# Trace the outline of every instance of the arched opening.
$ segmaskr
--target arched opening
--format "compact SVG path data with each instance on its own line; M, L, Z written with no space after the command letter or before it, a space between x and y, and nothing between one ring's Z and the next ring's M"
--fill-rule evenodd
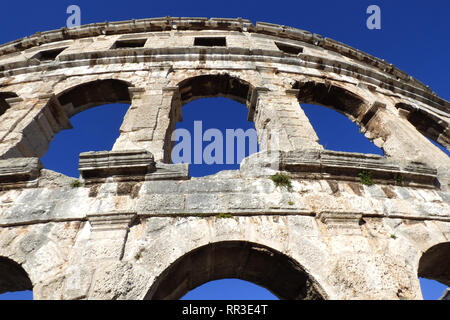
M368 110L364 100L347 90L330 84L313 82L304 83L296 82L292 89L298 90L298 98L302 108L309 119L319 138L319 142L326 149L338 151L364 153L368 153L384 155L383 150L378 147L362 133L362 132L377 110Z
M250 98L249 94L252 86L247 82L227 74L221 74L219 75L204 75L186 79L179 84L182 105L200 98L213 97L219 96L232 99L243 104L247 104Z
M437 299L441 297L446 287L450 287L450 242L445 242L436 245L428 249L422 256L419 261L418 275L420 279L421 287L424 299Z
M10 92L0 92L0 118L10 107L11 106L7 103L6 99L12 98L16 98L18 96L14 93Z
M89 82L64 91L57 98L64 111L70 119L73 129L62 131L53 139L47 152L41 159L46 169L56 171L72 177L79 177L78 162L80 152L111 150L114 143L120 134L120 127L131 102L128 90L130 85L125 81L108 79Z
M248 120L248 109L244 106L249 104L249 94L251 90L251 85L244 81L225 74L220 75L206 75L187 79L179 84L179 89L182 108L182 121L177 123L175 129L176 142L171 149L171 158L173 163L190 163L190 176L199 177L216 173L223 170L237 170L243 158L259 151L258 140L254 124Z
M108 79L106 80L97 80L81 84L73 88L66 90L58 95L58 100L64 110L69 118L80 112L95 106L118 103L127 104L131 104L131 98L128 89L132 85L124 81L112 79Z
M254 243L242 241L225 241L216 243L211 243L196 249L180 257L159 276L150 289L145 298L155 300L179 299L193 289L209 281L234 278L248 281L267 289L280 299L297 300L320 300L325 299L323 292L309 274L294 260L278 251L268 247Z
M32 284L26 272L19 264L12 260L4 257L0 257L0 300L9 300L7 299L15 300L20 299L25 300L32 299Z
M426 137L431 140L436 145L442 149L447 148L446 151L450 150L450 128L445 122L441 120L436 116L430 113L423 110L407 104L403 103L397 103L396 107L399 111L400 115L407 119L414 127Z
M120 134L120 128L124 117L130 105L125 104L111 104L96 107L77 114L71 118L71 122L73 129L63 131L56 135L50 144L48 151L41 159L45 168L51 170L61 173L71 177L78 178L79 176L78 166L79 154L83 152L96 151L111 150L114 143Z
M372 154L384 155L383 150L378 147L360 132L360 128L346 116L341 113L329 108L321 106L309 104L301 104L301 107L305 113L314 129L319 139L319 142L326 150Z

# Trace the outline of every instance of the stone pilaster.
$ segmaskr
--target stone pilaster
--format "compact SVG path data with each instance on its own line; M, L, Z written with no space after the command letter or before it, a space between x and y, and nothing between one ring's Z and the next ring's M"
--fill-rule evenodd
M255 101L255 106L250 108L250 114L253 118L258 135L258 140L261 151L270 150L276 150L289 151L297 149L324 149L318 142L318 138L306 115L301 108L296 97L296 92L286 91L288 92L275 92L262 88L256 88L251 101Z
M139 88L130 88L130 94L132 98L132 103L125 117L120 130L121 134L119 138L114 145L113 150L117 151L143 149L153 153L156 161L170 162L171 138L171 134L174 128L176 121L181 117L180 112L180 106L178 88L165 87L159 90Z
M407 120L400 116L389 111L388 107L374 107L380 104L376 102L367 111L362 119L367 131L365 135L374 140L374 144L384 149L385 155L395 160L402 161L407 158L410 161L419 161L427 164L432 167L438 168L448 168L449 164L448 156L436 147L411 124Z
M104 284L98 283L109 277L113 277L116 275L104 275L109 265L122 264L122 259L130 225L136 217L136 212L111 212L109 213L102 213L88 214L87 218L90 224L90 234L85 239L81 239L79 244L74 246L74 253L71 260L71 265L66 272L66 279L64 293L64 299L84 299L89 298L93 295L92 291L96 290Z

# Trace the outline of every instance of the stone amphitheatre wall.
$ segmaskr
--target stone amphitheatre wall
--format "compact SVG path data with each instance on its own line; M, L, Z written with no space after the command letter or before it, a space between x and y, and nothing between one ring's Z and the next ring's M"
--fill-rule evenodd
M265 23L252 24L244 19L162 18L97 24L45 32L0 46L0 291L33 289L35 299L174 299L206 281L227 277L236 277L263 285L283 299L421 299L418 275L450 284L450 158L426 138L433 139L448 149L450 145L450 105L417 80L384 61L330 39L293 28ZM244 160L239 171L228 171L202 178L190 178L188 165L171 164L171 134L177 122L182 120L182 105L198 98L223 96L245 104L257 131L261 152ZM89 108L115 102L130 104L112 151L80 154L80 183L74 184L71 178L44 168L40 161L56 133L72 127L69 118ZM385 157L324 150L300 104L311 103L330 107L349 117L385 153ZM275 186L270 176L281 171L291 178L292 190ZM371 172L375 185L361 185L358 173Z

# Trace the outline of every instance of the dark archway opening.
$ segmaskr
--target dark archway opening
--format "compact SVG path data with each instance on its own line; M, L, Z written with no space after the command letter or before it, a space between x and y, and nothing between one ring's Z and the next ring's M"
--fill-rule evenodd
M443 293L445 287L450 287L450 242L444 242L436 245L428 249L422 256L419 261L418 275L421 280L421 286L424 299L438 299Z
M4 257L0 257L0 300L11 299L15 300L18 299L32 299L32 284L27 274L23 268L17 263L9 259Z
M2 116L10 107L11 106L7 103L6 99L12 98L16 98L18 96L14 93L10 92L0 92L0 116Z
M131 85L125 81L110 79L106 80L99 80L86 83L80 85L65 91L58 96L58 101L66 112L68 117L71 117L80 112L95 106L118 103L125 104L131 104L131 98L128 90Z
M325 298L318 286L299 264L289 257L271 248L254 243L239 241L227 241L205 245L186 254L176 261L160 275L148 292L145 299L162 300L179 299L196 287L213 280L235 278L251 282L267 289L280 299L297 300L321 300Z
M355 120L364 112L364 101L354 94L342 88L330 84L314 82L310 81L305 83L296 82L292 88L298 90L298 98L300 103L315 104L328 107L334 109Z
M247 104L250 99L251 85L244 81L226 74L222 74L218 75L206 75L190 78L183 81L179 84L179 88L181 96L182 104L183 105L196 99L210 97L218 97L218 96L232 99L243 104Z

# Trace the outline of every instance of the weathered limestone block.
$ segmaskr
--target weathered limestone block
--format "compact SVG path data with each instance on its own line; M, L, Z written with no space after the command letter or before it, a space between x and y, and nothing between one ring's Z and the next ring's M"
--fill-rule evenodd
M0 160L0 187L4 189L8 185L21 182L24 183L37 179L43 166L38 158L10 158L12 159ZM24 184L21 186L25 186Z
M115 151L109 152L105 151L99 152L89 152L80 154L79 169L82 177L86 179L95 178L103 178L111 176L122 176L143 175L155 170L155 164L153 155L149 152L141 150L125 150L123 151Z

